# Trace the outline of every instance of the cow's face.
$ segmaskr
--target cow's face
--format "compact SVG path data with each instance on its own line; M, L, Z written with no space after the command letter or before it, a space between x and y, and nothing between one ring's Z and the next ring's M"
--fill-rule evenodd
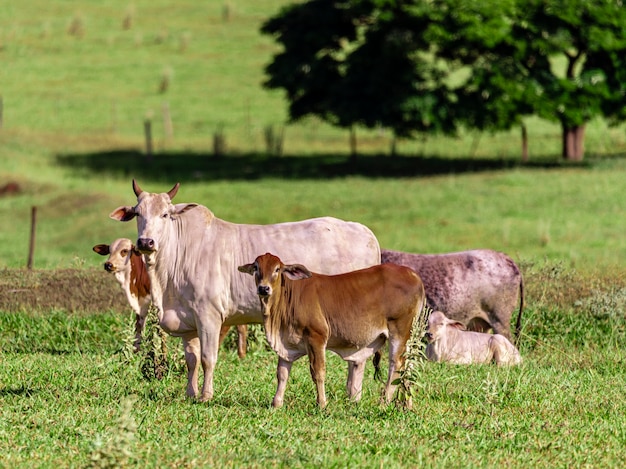
M108 259L104 262L104 269L108 272L114 273L124 271L130 268L130 260L134 250L131 239L121 238L116 240L110 245L102 244L94 246L92 250L101 255L109 255ZM136 256L138 254L135 250Z
M425 334L428 341L432 343L441 338L445 333L447 327L450 327L464 331L465 327L462 323L447 318L443 312L438 311L434 311L429 316L427 329Z
M293 280L297 280L311 277L311 272L305 267L299 264L285 265L277 256L267 253L257 257L254 263L244 265L237 268L241 272L247 273L254 276L257 293L261 299L262 303L266 304L269 298L279 290L282 283L282 276L284 275Z
M119 221L129 221L136 217L138 233L137 250L147 255L158 252L160 241L164 233L175 218L189 209L197 206L197 204L183 204L173 205L171 201L178 191L179 183L166 193L149 193L142 190L133 179L133 189L137 197L137 203L134 207L122 206L111 212L110 217Z

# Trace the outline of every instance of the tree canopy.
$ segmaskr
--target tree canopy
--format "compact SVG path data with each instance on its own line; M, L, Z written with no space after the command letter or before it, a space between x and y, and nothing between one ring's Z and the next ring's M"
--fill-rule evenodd
M621 0L313 0L286 7L262 26L262 32L274 36L283 48L266 68L268 87L285 89L288 98L290 119L295 120L307 115L316 115L335 126L348 127L357 126L390 128L399 137L412 137L419 133L455 133L462 128L498 131L520 124L524 116L534 115L560 123L563 130L563 157L582 160L585 123L600 115L613 124L626 120L626 10Z

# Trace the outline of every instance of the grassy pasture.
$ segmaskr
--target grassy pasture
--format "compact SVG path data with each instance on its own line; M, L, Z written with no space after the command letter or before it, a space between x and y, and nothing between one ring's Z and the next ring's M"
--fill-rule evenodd
M51 2L30 0L0 4L0 91L4 107L0 141L0 185L16 180L23 191L0 199L0 461L0 467L419 467L619 467L626 456L624 345L626 341L625 131L594 120L587 131L587 162L569 167L558 163L559 129L545 122L529 118L531 163L519 165L519 132L491 135L464 134L455 139L432 138L398 143L399 157L388 157L390 138L384 131L359 131L360 160L348 166L347 134L312 119L286 127L285 157L267 157L263 134L268 125L283 126L286 108L281 94L261 89L262 69L276 49L269 38L258 35L258 25L288 1L170 2L161 1ZM480 247L506 251L523 267L527 294L521 350L525 364L514 369L421 365L413 411L378 405L381 388L369 366L362 403L356 405L345 400L345 365L329 354L327 411L318 412L305 358L295 364L282 411L268 409L275 387L275 355L265 348L261 330L254 327L249 357L238 361L230 336L216 368L216 398L208 405L187 401L178 339L170 340L171 366L163 380L148 380L141 374L141 356L129 355L129 311L91 246L122 236L136 237L135 223L121 224L106 217L114 207L134 203L130 183L134 176L147 191L166 191L177 181L183 183L176 200L205 203L221 218L241 223L268 223L330 214L370 225L384 247L419 252L442 252ZM39 210L34 273L25 271L32 206ZM144 154L143 121L152 118L156 153L149 165ZM213 134L220 131L226 136L228 154L220 159L212 155ZM166 103L172 113L173 137L166 136L161 110ZM131 29L123 29L124 18L131 18ZM159 90L164 77L169 79L165 92Z
M374 380L372 366L367 367L363 399L358 405L347 401L345 393L346 366L334 355L329 355L327 386L329 405L325 411L316 410L314 388L304 359L294 365L283 410L273 411L268 407L275 389L276 356L255 340L246 359L238 360L232 337L221 350L216 376L216 396L208 406L184 399L185 378L178 339L169 339L170 369L162 380L149 380L140 372L142 357L128 352L131 341L131 319L117 309L92 311L99 303L87 303L89 310L67 313L42 303L43 312L32 306L23 312L0 314L0 466L5 467L284 467L412 467L426 465L434 467L619 467L626 454L626 401L622 396L626 379L623 346L626 335L623 313L626 302L626 280L622 277L588 277L556 262L542 266L524 264L528 304L520 349L525 363L515 368L445 366L420 362L413 411L378 404L383 384ZM93 287L97 287L104 272L92 272ZM4 271L2 281L13 279L16 271ZM30 281L21 275L17 280L27 287Z

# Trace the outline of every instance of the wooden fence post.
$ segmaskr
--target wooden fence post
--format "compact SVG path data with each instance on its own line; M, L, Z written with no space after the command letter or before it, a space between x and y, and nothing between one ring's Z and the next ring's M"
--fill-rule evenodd
M153 148L152 143L151 121L148 117L144 122L144 127L146 146L146 158L149 163L153 162L152 161Z
M31 209L31 227L29 248L29 252L27 266L28 270L32 270L34 257L35 243L36 223L36 219L37 207L33 206Z
M162 108L163 114L163 121L165 137L166 141L170 141L173 136L173 125L169 105L168 103L164 103Z

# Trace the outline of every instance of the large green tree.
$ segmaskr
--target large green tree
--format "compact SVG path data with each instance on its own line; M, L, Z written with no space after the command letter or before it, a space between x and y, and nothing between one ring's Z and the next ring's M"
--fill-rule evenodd
M582 160L585 124L598 115L614 123L626 119L626 9L620 0L314 0L289 6L263 25L262 32L275 36L283 48L266 70L269 77L266 86L284 89L288 94L290 117L294 120L311 113L335 125L346 127L357 125L391 128L398 136L410 137L419 132L454 132L463 127L484 130L503 130L519 124L524 116L534 115L560 123L562 128L563 157Z

